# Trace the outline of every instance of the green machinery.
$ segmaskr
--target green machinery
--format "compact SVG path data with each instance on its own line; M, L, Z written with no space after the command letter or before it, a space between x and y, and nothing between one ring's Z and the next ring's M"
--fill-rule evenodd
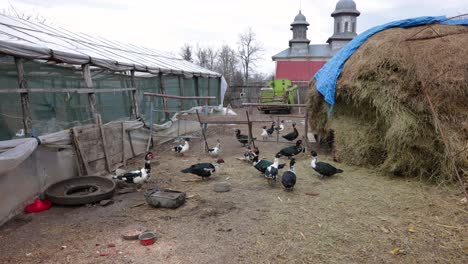
M290 113L292 108L287 104L294 104L295 100L294 95L297 89L297 86L292 84L291 80L285 79L278 79L276 80L272 80L268 82L269 87L261 88L260 95L260 103L265 104L278 104L278 106L258 106L258 110L268 114L272 111L276 111Z

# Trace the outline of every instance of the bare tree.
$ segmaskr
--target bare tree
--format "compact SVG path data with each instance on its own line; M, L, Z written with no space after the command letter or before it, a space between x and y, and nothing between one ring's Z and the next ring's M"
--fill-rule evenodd
M236 55L236 51L227 45L223 45L219 50L217 53L218 55L217 57L215 70L223 75L228 83L228 84L232 85L235 78L237 68L238 64L238 59Z
M8 7L1 10L0 13L6 15L26 20L40 23L45 24L52 24L49 19L39 13L39 12L35 10L31 11L34 13L28 13L24 11L20 10L12 5L10 2Z
M209 47L207 48L206 49L207 58L208 62L208 66L207 64L208 69L213 70L214 70L216 61L218 54L218 52L213 49L214 48Z
M248 28L245 32L239 35L238 50L238 55L241 62L244 75L245 84L247 85L249 81L249 72L251 69L260 58L261 52L263 51L263 47L261 43L256 39L256 35L252 30L252 28Z
M197 47L196 56L196 63L200 66L205 68L209 68L207 67L208 63L208 59L206 50L203 48Z
M181 58L190 62L193 62L192 53L193 48L188 44L186 43L181 49L180 54Z

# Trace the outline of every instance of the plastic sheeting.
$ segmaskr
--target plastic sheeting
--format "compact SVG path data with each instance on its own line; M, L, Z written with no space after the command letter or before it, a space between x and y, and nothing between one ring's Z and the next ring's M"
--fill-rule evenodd
M468 19L457 19L449 20L444 16L440 16L434 17L429 16L425 17L420 17L395 21L383 25L377 26L366 31L357 36L344 47L323 66L315 75L316 85L317 89L324 97L326 102L333 106L335 103L335 89L337 80L341 73L343 67L348 58L370 37L379 32L390 28L399 27L406 28L429 24L439 23L449 25L468 25Z
M143 47L92 36L82 33L71 32L65 29L15 18L0 14L0 53L25 58L51 60L80 65L89 63L96 66L114 71L127 71L133 69L137 71L156 73L160 72L178 74L183 74L207 77L220 77L220 74L166 53Z

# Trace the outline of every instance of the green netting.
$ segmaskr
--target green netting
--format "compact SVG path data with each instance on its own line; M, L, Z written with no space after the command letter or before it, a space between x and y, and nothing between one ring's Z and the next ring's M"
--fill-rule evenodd
M14 136L16 132L23 128L21 107L20 98L20 94L0 93L0 140L10 139ZM13 89L18 87L17 79L17 75L15 63L13 57L7 56L0 56L0 70L1 74L0 81L0 89Z
M93 122L89 108L88 94L78 93L71 90L68 92L30 92L29 97L33 130L39 135L55 132L64 129ZM48 64L40 61L25 61L24 65L25 77L29 89L70 89L85 88L83 76L81 67L77 66ZM97 110L104 122L115 120L131 119L133 110L132 91L119 92L95 92ZM0 93L0 140L12 139L23 127L21 102L19 93ZM150 97L143 96L144 92L161 93L159 76L147 74L147 75L135 77L136 92L140 114L145 120L149 121L149 115ZM109 89L128 88L132 87L130 73L115 73L92 67L91 74L94 89ZM175 95L196 96L196 78L182 78L183 88L179 88L179 78L175 76L162 76L165 93ZM17 74L14 58L10 56L0 56L0 89L18 89ZM210 95L219 97L219 79L210 78L210 91L208 91L208 78L199 77L199 86L200 96L206 96ZM168 106L170 110L176 111L189 109L199 104L194 100L186 100L168 99ZM164 112L154 112L154 122L160 124L167 121ZM163 110L162 99L155 96L155 109ZM212 100L209 104L214 105L216 100ZM204 105L204 101L200 100L200 105Z

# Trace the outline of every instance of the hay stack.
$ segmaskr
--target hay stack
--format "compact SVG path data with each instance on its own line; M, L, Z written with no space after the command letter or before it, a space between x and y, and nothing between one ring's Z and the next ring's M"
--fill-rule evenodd
M439 181L456 179L454 167L461 173L467 168L468 160L467 142L468 138L468 27L460 26L432 25L432 28L423 26L406 29L396 28L385 30L368 39L346 63L336 85L336 104L333 110L332 118L327 119L328 106L317 91L313 81L309 101L309 108L311 119L311 126L320 131L335 130L337 158L349 164L376 167L384 171L397 175L428 178ZM444 133L443 141L439 131ZM449 157L453 156L453 163Z

